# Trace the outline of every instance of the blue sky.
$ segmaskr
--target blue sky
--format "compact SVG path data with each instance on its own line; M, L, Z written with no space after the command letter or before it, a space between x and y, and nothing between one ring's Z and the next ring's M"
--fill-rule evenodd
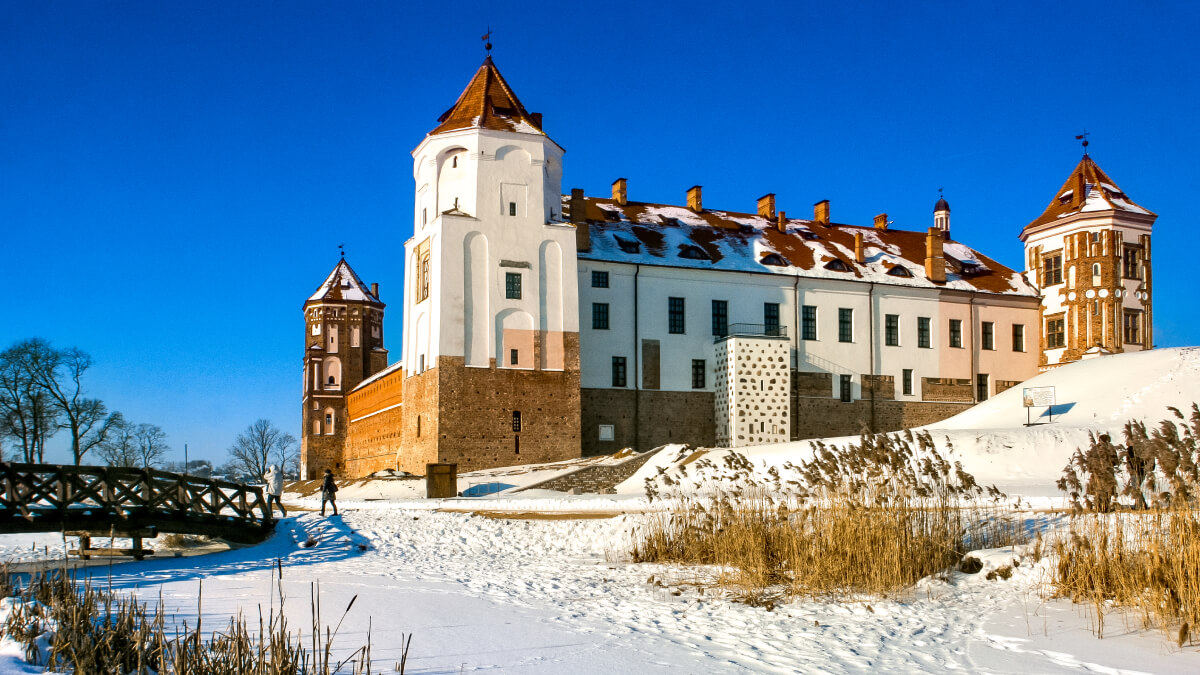
M566 150L564 187L605 195L615 177L629 177L632 200L682 204L689 185L704 184L706 207L751 211L758 196L775 191L781 209L805 217L817 200L830 199L835 221L867 225L881 211L905 230L929 227L939 186L952 205L954 237L1015 268L1023 266L1019 229L1042 212L1082 154L1074 134L1090 130L1092 156L1133 199L1160 215L1154 234L1155 328L1158 346L1198 345L1200 329L1188 311L1192 236L1200 194L1194 153L1200 92L1193 38L1200 30L1197 3L648 3L546 4L350 2L0 2L0 250L9 281L0 324L0 347L33 335L85 349L96 358L87 388L135 421L160 424L178 451L219 460L237 432L262 416L299 435L304 302L332 268L344 242L349 263L390 303L386 332L393 357L400 355L402 245L412 232L411 152L464 87L484 57L480 35L493 28L494 60L529 110L544 112L546 131Z

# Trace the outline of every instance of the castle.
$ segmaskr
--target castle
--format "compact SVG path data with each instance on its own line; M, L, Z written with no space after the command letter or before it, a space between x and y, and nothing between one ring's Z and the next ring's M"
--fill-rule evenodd
M488 57L455 103L413 151L416 192L413 236L405 245L402 356L389 366L383 339L383 302L342 259L306 305L301 475L313 479L326 468L351 477L391 468L423 474L428 462L456 462L461 470L559 460L674 442L735 447L794 439L900 429L947 418L1046 369L1081 358L1151 347L1150 230L1156 216L1133 202L1086 154L1043 214L1023 229L1027 271L1016 272L951 237L950 204L939 198L927 231L895 230L884 213L867 226L836 223L829 201L817 202L810 219L790 218L767 193L746 213L706 208L700 185L688 189L683 206L631 201L626 178L615 180L610 197L561 192L563 149L543 132L541 114L528 112Z

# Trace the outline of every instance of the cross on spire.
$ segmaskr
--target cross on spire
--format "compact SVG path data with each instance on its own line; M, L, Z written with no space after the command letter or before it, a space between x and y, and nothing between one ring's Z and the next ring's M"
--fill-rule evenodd
M493 46L490 39L492 32L489 26L486 34L481 38L485 43L485 49L489 57Z
M338 247L341 256L344 260L344 253L345 255L344 248L344 244L339 244Z
M1086 137L1090 134L1086 130L1081 134L1075 136L1076 140L1082 140L1082 146L1084 149L1084 154L1087 155L1088 151L1089 142Z

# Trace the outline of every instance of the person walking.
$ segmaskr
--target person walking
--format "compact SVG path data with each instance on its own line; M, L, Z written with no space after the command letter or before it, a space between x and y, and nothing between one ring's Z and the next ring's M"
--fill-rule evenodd
M283 517L286 518L286 510L281 501L281 496L283 484L283 477L277 466L272 463L263 478L266 485L268 513L273 514L272 503L277 504Z
M321 506L321 515L325 516L325 506L327 502L332 506L334 516L338 515L338 512L335 499L335 494L338 489L331 470L325 469L321 492L322 501Z

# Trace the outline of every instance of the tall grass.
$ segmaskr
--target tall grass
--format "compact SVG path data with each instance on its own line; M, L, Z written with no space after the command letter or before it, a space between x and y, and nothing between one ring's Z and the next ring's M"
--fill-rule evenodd
M820 596L894 593L929 575L957 565L968 550L1006 545L1023 540L1024 532L994 504L1004 495L978 485L970 474L938 453L928 433L863 436L858 444L840 448L819 444L812 460L784 467L799 479L785 483L775 471L762 483L749 475L750 461L735 454L726 464L745 468L736 491L698 492L681 496L672 510L650 517L630 546L634 561L717 565L720 583L739 589L750 600L774 594ZM652 487L652 497L662 494Z
M63 570L34 576L25 583L0 569L0 587L12 608L0 628L0 634L24 645L27 662L77 673L205 675L216 673L235 673L241 675L329 675L347 672L357 675L370 675L372 668L369 630L367 643L342 660L332 659L331 646L338 630L320 627L319 592L313 589L314 609L310 648L301 630L291 631L282 610L282 585L277 583L279 607L273 601L265 617L260 606L256 625L240 613L206 638L199 618L194 627L168 628L162 611L150 612L145 604L118 596L93 584L89 577L80 582ZM405 641L396 670L403 674L409 646ZM354 604L352 599L341 619Z

